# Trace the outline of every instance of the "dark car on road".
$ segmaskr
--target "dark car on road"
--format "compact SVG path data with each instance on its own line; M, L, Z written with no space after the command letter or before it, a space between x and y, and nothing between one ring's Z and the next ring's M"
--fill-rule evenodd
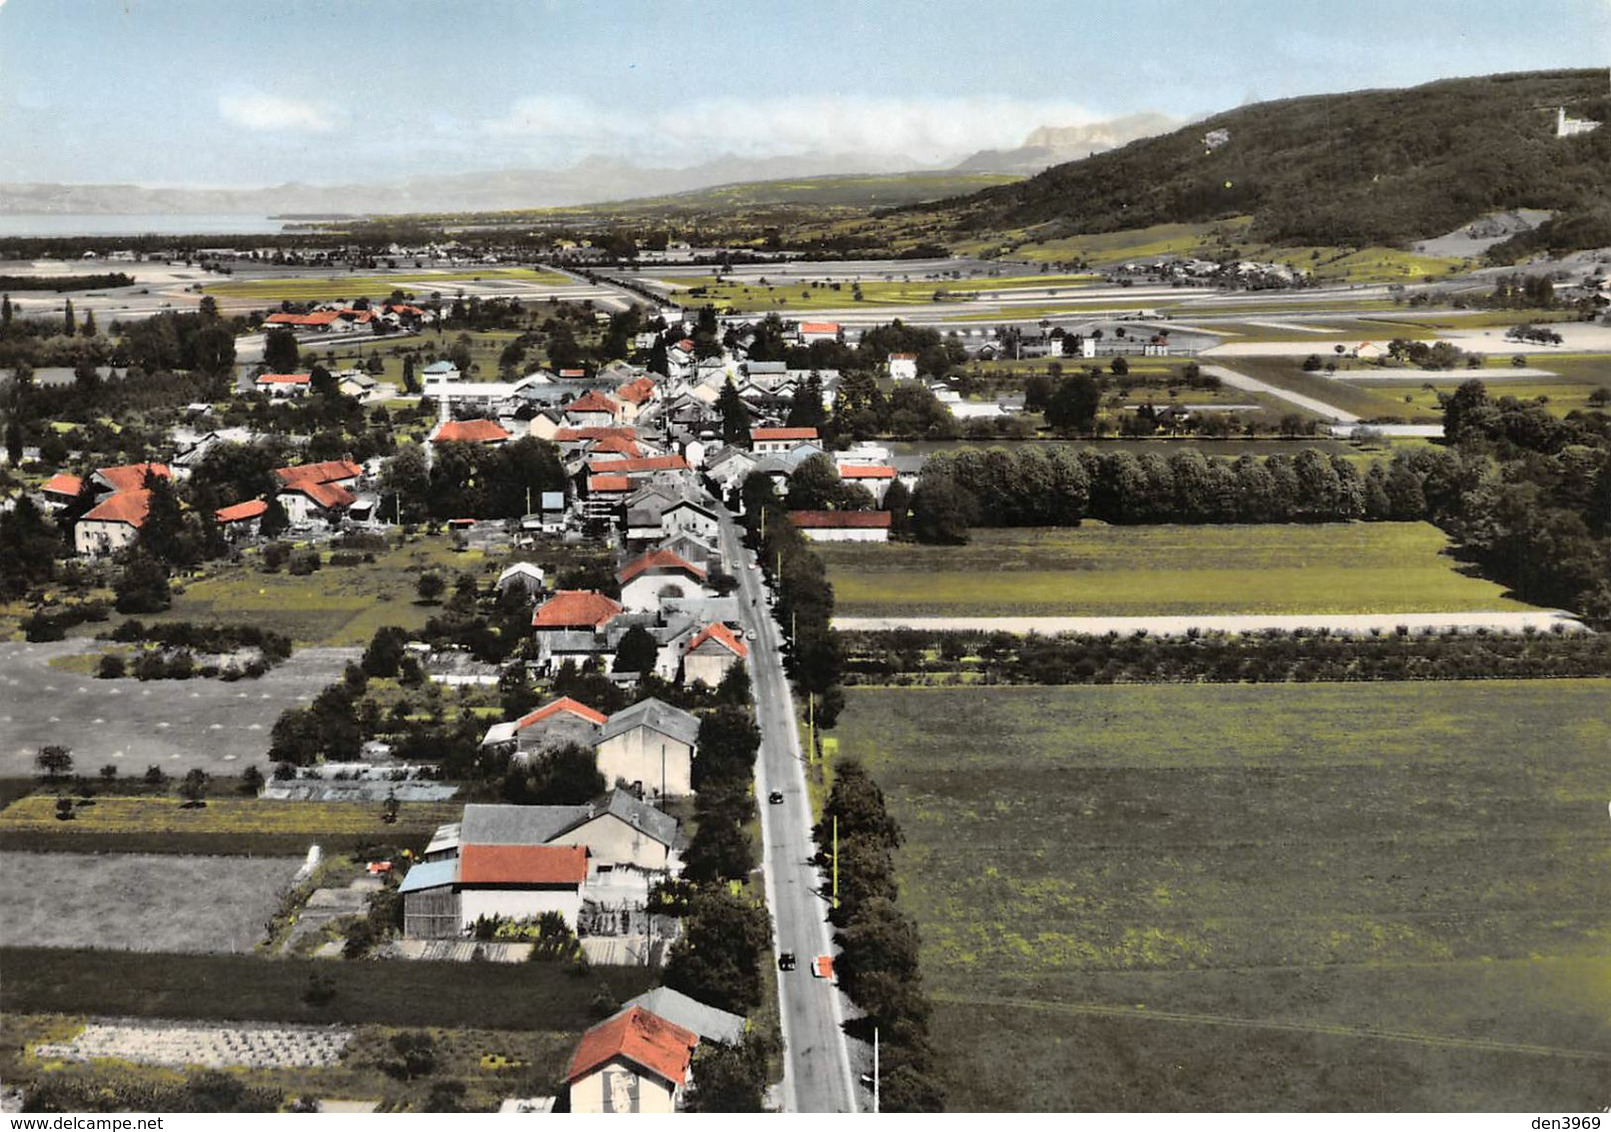
M768 800L769 804L781 804L784 800L783 792L774 790L769 793Z
M796 955L792 952L783 952L779 954L778 963L779 969L783 971L792 971L796 969L797 964Z

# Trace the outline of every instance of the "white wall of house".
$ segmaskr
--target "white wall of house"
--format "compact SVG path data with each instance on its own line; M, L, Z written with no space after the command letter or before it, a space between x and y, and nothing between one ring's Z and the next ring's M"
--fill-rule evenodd
M613 814L605 813L552 840L551 845L583 845L589 848L590 865L612 867L629 866L651 871L659 871L668 868L668 847Z
M128 523L102 520L81 520L75 525L74 534L75 548L80 555L91 556L114 553L133 543L138 535L138 530Z
M653 1076L640 1074L630 1062L616 1058L570 1085L571 1112L576 1113L595 1114L609 1112L632 1112L666 1114L675 1113L681 1090Z
M567 924L574 928L582 903L581 890L576 888L534 890L516 889L488 889L466 888L460 892L461 925L467 931L480 916L492 917L499 916L512 920L535 919L545 912L558 911L564 916Z
M802 533L814 541L881 542L888 542L888 528L813 528L803 529Z
M706 542L714 543L719 531L719 525L717 520L692 507L675 505L662 514L663 537L670 537L687 532Z
M692 746L645 727L638 727L603 742L596 747L597 766L607 785L612 786L618 781L641 785L646 792L658 796L662 794L662 749L664 753L664 796L675 797L690 794Z
M724 647L713 642L705 642L697 651L689 653L684 657L684 682L690 684L696 681L703 681L708 687L715 688L720 684L733 664L740 663L740 658Z
M679 571L648 570L634 578L622 587L620 602L629 611L653 611L660 609L661 597L697 597L703 595L709 596L714 592L686 574Z

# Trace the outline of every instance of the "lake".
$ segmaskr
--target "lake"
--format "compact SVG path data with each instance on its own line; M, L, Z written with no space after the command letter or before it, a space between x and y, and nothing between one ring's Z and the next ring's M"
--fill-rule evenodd
M68 236L110 237L152 235L235 235L276 234L283 230L285 221L261 215L183 214L120 214L21 213L17 214L0 214L0 237L42 238Z

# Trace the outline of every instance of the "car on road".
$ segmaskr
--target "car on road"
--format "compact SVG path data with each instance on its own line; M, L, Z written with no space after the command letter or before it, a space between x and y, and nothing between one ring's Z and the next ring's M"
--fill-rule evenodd
M768 797L769 804L781 804L785 798L781 791L771 791Z
M812 961L811 970L813 977L825 979L831 982L834 978L834 960L832 955L819 955Z
M779 954L778 962L779 969L783 971L791 971L795 970L797 966L797 962L795 953L786 951Z

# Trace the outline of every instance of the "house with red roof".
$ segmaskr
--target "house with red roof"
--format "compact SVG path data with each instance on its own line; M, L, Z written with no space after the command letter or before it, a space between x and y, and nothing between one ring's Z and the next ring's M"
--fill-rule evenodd
M492 725L483 738L482 747L512 745L514 759L524 762L543 751L575 742L591 748L606 720L605 715L570 697L560 697L519 718Z
M887 364L889 376L894 380L916 380L918 375L917 366L918 356L914 353L890 353L887 357Z
M145 489L116 492L104 498L74 525L75 550L81 555L93 556L113 553L133 544L148 515L152 493Z
M589 390L563 408L563 421L566 426L574 428L585 428L606 427L616 424L620 415L620 406L611 398L596 390Z
M463 443L489 447L498 447L510 441L512 434L496 421L487 419L447 420L439 422L427 437L427 445L432 446L443 443Z
M362 467L348 460L334 460L275 469L275 474L281 485L278 497L290 521L297 525L318 519L328 522L337 519L358 500L354 490L362 474Z
M712 622L690 640L683 656L683 682L690 684L699 681L711 688L717 687L735 664L745 664L749 652L743 640L723 622Z
M75 501L82 490L84 482L81 477L67 473L56 473L40 487L40 491L48 507L54 510L59 510L71 505Z
M270 397L282 399L307 396L311 389L311 373L302 372L298 373L261 373L254 381L254 386L257 391L267 393Z
M816 427L767 427L751 429L751 449L757 456L785 454L804 443L818 443L818 433Z
M99 468L90 476L96 490L98 499L104 499L108 494L141 490L145 488L148 476L166 479L172 479L171 469L166 465L158 463L142 463L128 465Z
M815 541L841 541L888 542L891 525L891 513L884 511L790 511L788 515L790 522L806 536Z
M855 463L838 465L838 472L842 480L859 484L868 489L877 504L882 506L885 495L897 478L897 471L893 466L882 464L867 464Z
M615 398L620 406L620 415L623 420L629 422L636 420L641 413L659 399L660 393L659 387L651 377L644 376L620 385L616 390Z
M578 922L589 871L588 851L585 845L473 842L465 838L452 855L412 866L398 889L404 900L405 933L417 938L460 938L471 933L478 920L536 921L545 913L558 912L574 930Z
M621 604L605 595L590 590L560 590L534 610L532 624L534 632L538 634L581 631L597 633L602 631L613 619L624 611Z
M688 562L671 551L656 549L629 561L616 574L621 587L621 602L627 610L652 612L660 609L663 598L714 597L715 590L707 584L706 571Z
M268 504L263 499L255 499L216 509L215 514L215 521L228 537L249 537L257 533L263 515L267 512Z
M566 1077L572 1113L674 1113L681 1107L690 1079L691 1058L700 1038L695 1032L674 1024L640 1006L632 1006L584 1033L574 1053Z
M837 340L842 329L839 323L819 321L817 322L801 322L798 327L797 338L801 344L808 345L817 341L830 341Z

